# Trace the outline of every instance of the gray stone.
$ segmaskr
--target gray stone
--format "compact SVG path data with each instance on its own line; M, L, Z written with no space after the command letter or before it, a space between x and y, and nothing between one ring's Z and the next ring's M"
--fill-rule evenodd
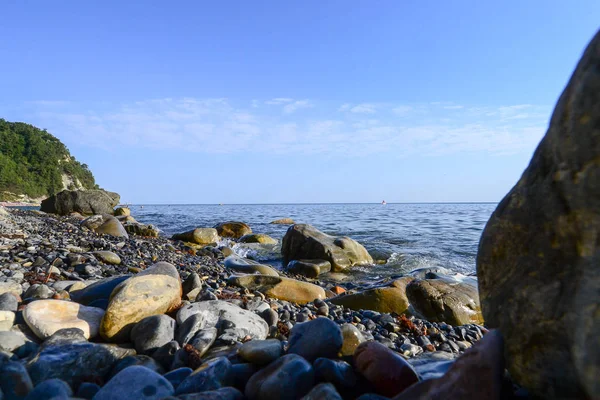
M232 381L231 364L227 358L220 357L211 360L205 363L199 368L197 369L180 384L176 391L177 395L200 392L219 389L223 387L229 386Z
M42 201L40 210L47 213L52 213L60 215L68 215L73 212L76 212L84 215L101 214L112 214L114 207L120 202L120 197L117 193L100 190L78 190L74 191L68 190L64 190Z
M141 272L136 275L137 277L141 276L152 275L164 275L169 276L179 281L180 281L180 277L179 273L177 269L173 264L166 262L157 262Z
M195 300L199 292L202 288L202 281L197 273L193 272L188 277L182 284L182 288L184 297L188 298L188 300ZM193 292L194 294L192 299L187 295Z
M303 323L296 324L292 330L289 339L288 353L297 354L311 362L320 357L335 358L342 347L343 342L343 338L340 326L327 318L319 317L319 318Z
M94 400L110 400L133 399L158 400L174 394L174 389L171 383L166 379L155 372L147 368L139 366L132 366L123 370L115 376L94 396Z
M162 366L167 370L171 369L174 361L176 352L180 349L178 342L174 340L167 343L158 349L152 354L152 358L158 362Z
M4 294L0 294L0 311L11 311L16 312L18 308L18 304L17 297L12 293L2 293Z
M31 379L23 365L21 363L13 361L8 361L0 365L0 394L3 394L7 400L13 400L25 399L28 394L33 388L33 384Z
M59 379L49 379L35 386L35 388L31 391L30 391L25 400L51 400L66 399L73 395L73 392L70 386L65 382Z
M23 293L23 289L21 285L13 281L7 281L5 282L0 282L0 294L9 293L19 296Z
M261 264L253 260L248 259L240 257L236 255L232 255L225 258L224 262L224 266L235 271L244 273L249 274L256 274L274 276L279 276L279 274L276 270L271 267L267 265Z
M110 251L97 251L93 253L96 258L103 262L108 264L112 264L116 265L121 264L121 258L116 254Z
M287 270L292 273L301 275L312 278L316 278L321 274L331 271L331 262L324 260L291 260L287 266Z
M314 382L314 372L312 366L303 358L295 354L287 354L273 362L252 376L246 385L245 392L246 397L250 400L291 399L298 399L308 393L313 386Z
M23 295L23 298L26 299L30 298L33 299L47 299L53 296L54 292L47 285L43 284L34 284L29 287Z
M0 350L4 351L13 352L17 349L25 344L27 340L25 336L21 333L12 331L0 331Z
M141 354L149 354L155 351L162 346L174 339L175 329L175 320L166 315L154 315L143 319L135 325L131 331L130 337L135 346L137 352Z
M178 343L182 346L186 344L195 336L197 332L204 328L206 324L205 314L200 313L191 315L182 323L181 323L177 329L176 339Z
M283 353L283 350L281 341L277 339L270 339L266 340L253 340L243 344L238 351L239 356L243 359L251 363L258 365L266 365L280 357Z
M199 352L199 356L203 356L210 348L214 343L217 337L218 332L216 327L210 327L198 331L194 336L188 343L195 348Z
M186 242L203 245L206 245L216 243L220 240L216 229L212 228L197 228L190 231L173 235L172 238L174 240L180 240Z
M568 398L600 398L600 270L599 266L600 226L600 30L590 42L554 110L547 133L538 146L529 165L515 186L500 203L488 222L481 239L477 259L477 272L484 319L489 327L500 329L505 339L505 352L511 377L536 397L549 399Z

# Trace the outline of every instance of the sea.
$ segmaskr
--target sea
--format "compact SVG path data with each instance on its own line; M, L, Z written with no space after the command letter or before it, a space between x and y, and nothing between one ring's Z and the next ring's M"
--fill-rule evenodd
M372 266L354 267L343 274L330 274L328 278L341 281L375 281L404 274L418 268L429 267L443 267L454 273L473 276L479 239L487 221L498 203L389 203L387 204L322 204L182 205L130 205L133 216L140 222L156 226L167 236L200 227L211 227L223 221L241 221L249 224L254 233L268 234L279 241L278 245L241 244L225 241L219 244L231 246L237 254L281 268L282 264L280 249L281 240L289 226L269 224L273 220L290 217L297 223L307 223L330 235L351 237L361 243L380 263Z

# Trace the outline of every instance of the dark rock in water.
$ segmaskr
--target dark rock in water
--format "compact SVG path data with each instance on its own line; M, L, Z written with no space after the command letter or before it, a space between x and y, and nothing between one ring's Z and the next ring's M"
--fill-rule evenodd
M283 265L287 265L291 260L312 259L328 260L331 264L332 270L338 272L354 265L366 265L373 264L373 259L365 248L360 244L352 239L345 237L337 238L326 234L309 225L303 224L297 224L290 227L287 231L282 242Z
M237 239L247 234L252 234L252 229L248 225L242 222L234 221L228 221L215 225L214 228L216 229L219 236L224 237Z
M86 215L101 214L113 214L115 205L119 205L120 197L117 193L100 190L87 190L83 191L79 190L74 191L64 190L42 201L40 210L47 213L51 213L61 215L68 215L73 212L75 212Z
M149 354L155 351L162 346L174 339L175 329L175 320L166 315L154 315L143 319L134 326L131 332L130 337L135 346L137 352L141 354Z
M536 150L530 163L517 184L501 202L490 219L481 238L477 260L477 270L483 314L488 325L501 331L505 339L508 367L512 377L534 395L543 398L600 398L600 270L599 266L600 205L600 31L588 46L555 108L548 131Z
M187 378L194 371L190 368L186 367L182 367L171 371L163 375L165 379L166 379L172 384L174 388L177 388L181 382Z
M164 373L162 366L152 358L148 356L142 355L130 355L117 361L114 365L108 377L110 379L124 370L132 366L141 366L160 374Z
M174 340L167 343L158 349L152 354L152 358L158 362L162 366L167 370L171 369L175 356L176 352L180 349L178 342Z
M238 242L241 243L250 243L271 244L277 244L277 240L265 234L246 234L239 238Z
M0 294L0 311L11 311L16 312L18 307L18 301L15 295L11 293L2 293L4 294Z
M310 391L314 383L314 372L311 365L303 358L295 354L288 354L273 362L252 376L248 382L245 389L245 394L249 400L288 399L296 399L300 398Z
M91 400L101 388L100 386L94 383L87 382L83 382L79 387L75 395L76 398L89 399Z
M445 375L437 379L426 380L410 387L393 399L396 400L433 399L441 398L448 400L477 399L488 400L501 400L502 396L502 389L504 369L502 337L498 331L490 331L483 339L457 359Z
M314 387L307 395L302 398L302 400L342 400L342 398L333 385L329 383L320 383Z
M290 218L282 218L270 222L270 224L276 224L287 225L291 225L295 224L294 220Z
M73 395L71 387L65 382L59 379L51 379L40 383L31 391L30 391L25 400L48 400L67 399Z
M205 363L199 368L197 369L178 386L176 393L178 395L219 389L228 386L232 383L232 377L231 364L228 359L220 356L219 358L213 359Z
M185 400L244 400L244 395L240 391L235 388L231 387L226 387L216 390L207 391L199 393L194 393L182 395L178 396L178 399Z
M423 280L415 280L408 284L406 288L406 294L411 304L417 312L424 316L428 321L437 322L444 322L455 325L462 325L472 323L483 323L482 319L477 288L468 284L460 283L451 284L444 280L440 279L427 279Z
M173 235L172 238L174 240L180 240L186 242L198 244L205 245L216 243L220 240L216 229L212 228L197 228L187 232Z
M307 277L314 278L318 277L320 274L328 272L331 270L331 262L324 260L294 260L289 262L287 266L287 270L292 273L302 275Z
M80 290L74 291L70 294L72 300L84 305L88 305L92 302L98 300L108 300L114 288L124 281L130 278L130 276L118 276L103 279L88 286Z
M33 388L32 380L31 379L23 365L17 362L11 361L0 364L0 393L2 393L6 399L25 399L28 394Z
M94 396L94 400L142 399L149 400L158 400L174 394L174 390L172 384L166 379L155 372L147 368L139 366L132 366L123 370L115 376Z
M378 342L366 342L359 345L354 355L354 360L357 371L361 373L375 388L376 392L385 396L391 397L401 392L418 381L418 376L410 364L399 355Z
M289 339L288 353L297 354L303 357L310 362L315 360L320 357L334 358L341 349L343 342L343 338L340 326L327 318L321 317L311 321L295 325L291 332Z

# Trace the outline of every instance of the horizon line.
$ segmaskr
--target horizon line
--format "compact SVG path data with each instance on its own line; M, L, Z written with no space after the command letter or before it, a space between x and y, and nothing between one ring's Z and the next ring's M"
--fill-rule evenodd
M243 205L360 205L364 204L379 205L383 203L375 202L300 202L292 202L288 203L121 203L118 205L147 206L160 206L167 205L178 206L201 205L214 205L218 206ZM498 204L500 201L458 201L454 202L448 201L450 202L386 202L386 205L397 204Z

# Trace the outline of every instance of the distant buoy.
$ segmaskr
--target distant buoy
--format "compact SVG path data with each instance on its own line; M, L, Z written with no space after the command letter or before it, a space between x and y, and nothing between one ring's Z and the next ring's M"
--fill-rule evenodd
M387 204L385 200L383 200L381 204L384 205L386 205Z

